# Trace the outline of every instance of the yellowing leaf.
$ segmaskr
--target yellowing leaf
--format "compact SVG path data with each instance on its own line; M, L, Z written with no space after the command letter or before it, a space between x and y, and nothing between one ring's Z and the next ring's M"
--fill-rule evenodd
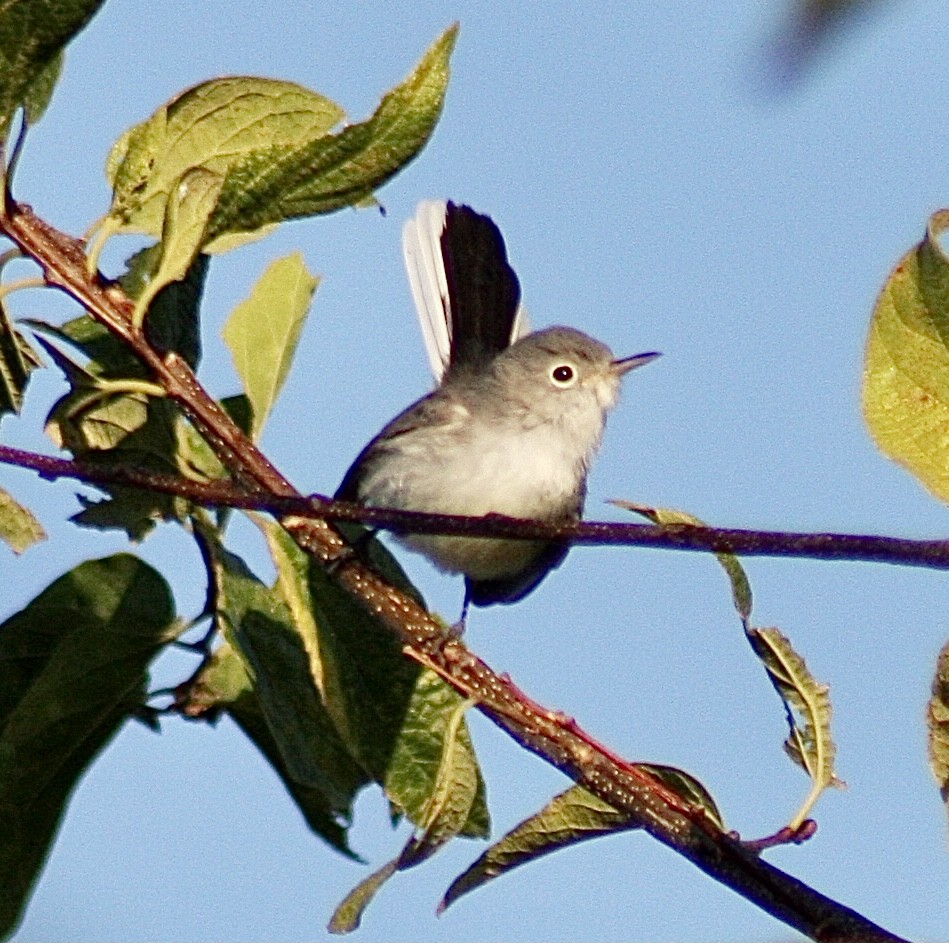
M937 498L949 501L949 261L937 238L949 228L949 209L932 215L924 240L902 258L890 275L876 303L868 335L865 354L862 399L864 417L873 440L887 456L908 470Z
M940 650L932 686L932 695L927 707L928 748L930 767L939 787L943 802L949 804L949 641Z
M14 500L6 490L0 488L0 539L7 544L14 553L21 553L34 543L45 539L46 535L41 525L32 512Z

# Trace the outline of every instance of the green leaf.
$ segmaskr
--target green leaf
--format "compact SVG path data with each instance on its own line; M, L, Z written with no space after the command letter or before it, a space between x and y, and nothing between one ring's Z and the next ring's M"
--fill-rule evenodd
M711 794L703 784L685 771L675 767L643 763L637 763L636 767L644 770L657 778L667 787L691 805L703 809L708 819L724 832L725 827L723 818Z
M252 680L255 696L289 779L319 790L331 810L348 816L355 793L369 780L338 734L312 674L305 638L278 590L266 587L251 573L241 559L224 549L210 530L203 528L196 531L210 571L214 618L225 638L241 657Z
M399 858L397 857L374 872L358 884L344 899L336 909L327 927L330 933L339 934L351 932L358 928L365 909L385 882L397 872Z
M932 695L927 706L928 749L930 768L939 787L942 800L949 812L949 641L940 649L932 685Z
M102 4L103 0L45 0L45 2L9 2L0 7L0 139L4 139L11 119L18 107L27 103L34 120L42 110L41 106L48 98L53 70L63 48L88 22Z
M400 870L415 865L427 859L449 841L461 833L467 826L481 786L481 781L470 743L464 735L464 713L474 702L467 701L458 704L449 717L445 727L442 751L432 791L427 800L418 835L409 844L400 859ZM441 681L429 673L430 682Z
M791 830L796 830L804 820L821 793L830 786L843 786L834 773L835 746L830 733L831 708L827 685L818 683L810 673L801 657L794 651L786 637L775 628L757 628L746 631L749 642L763 664L773 685L784 703L790 732L784 746L790 758L806 772L812 781L812 787L804 802L789 824Z
M574 786L552 799L542 810L519 824L485 852L463 873L452 882L438 908L440 913L463 895L508 872L521 865L563 848L604 835L639 828L638 823L628 814L617 810L580 786Z
M308 561L311 604L318 631L320 664L327 707L351 751L382 785L396 814L404 814L416 825L424 823L429 799L434 790L448 724L461 699L450 687L403 656L399 641L332 580L315 561ZM400 588L411 589L398 565L378 541L371 539L363 549L372 566ZM487 817L482 788L479 784L478 794L462 834L479 836L485 833ZM467 730L463 727L458 738L464 749L471 750Z
M53 92L61 74L64 59L63 50L59 51L35 77L28 90L23 102L25 123L27 127L34 126L43 116L51 100Z
M408 704L403 725L395 742L384 780L386 794L397 809L404 812L422 831L425 856L455 835L484 839L489 833L489 818L486 802L485 789L463 713L466 705L458 694L433 672L425 670L420 673Z
M127 719L136 715L146 696L149 664L160 649L180 632L168 586L158 573L132 555L123 554L84 563L55 581L23 609L0 625L0 871L0 933L7 934L15 927L52 840L70 794L90 763Z
M230 351L238 374L253 410L253 437L256 441L287 376L312 297L319 280L307 271L302 255L295 253L271 264L256 283L249 297L235 308L223 327L222 336Z
M278 574L277 587L303 637L312 676L336 728L351 753L383 788L396 814L405 814L416 825L424 824L441 766L446 733L458 721L453 719L462 699L441 680L405 657L395 636L382 627L278 526L265 523L264 530ZM475 769L476 791L460 833L479 838L488 832L488 816L484 790L465 723L461 722L455 736L456 763L459 770L468 762ZM419 598L395 560L375 537L364 536L359 551L389 582Z
M290 152L325 134L345 116L335 103L294 83L249 77L230 77L208 81L188 89L157 110L149 119L131 129L116 143L107 162L107 175L114 189L110 215L116 231L136 231L160 237L168 201L184 175L198 168L225 178L245 157L269 148Z
M730 553L718 552L714 555L725 571L730 583L734 605L743 623L747 623L751 613L753 598L749 580L736 555ZM708 526L698 518L679 510L668 508L654 508L622 500L613 500L614 505L639 514L656 524L663 525L686 525L704 527Z
M13 325L1 300L0 302L0 419L7 413L18 414L22 406L24 393L31 372L40 362L39 358L27 341Z
M40 332L68 342L88 359L82 367L40 336L40 342L68 378L73 389L54 404L47 419L47 432L57 445L69 449L78 457L105 465L123 464L167 474L180 474L199 480L225 474L219 463L209 461L209 450L172 403L155 395L156 390L139 363L112 334L85 315L56 328L38 321L25 322ZM160 352L175 350L195 368L200 358L198 310L207 272L208 258L199 254L182 280L167 285L152 298L144 328L148 339ZM109 496L104 500L79 497L84 509L72 519L78 524L104 529L121 528L135 541L142 540L160 520L184 520L190 504L174 496L119 486L100 487ZM122 285L134 298L147 289L162 255L155 246L131 257Z
M46 539L46 535L40 523L28 509L16 502L6 490L0 488L0 539L8 545L13 552L18 554L23 552L34 543Z
M865 353L862 394L863 416L874 442L883 453L914 475L933 495L944 501L949 500L949 298L949 261L938 240L949 227L949 210L942 210L931 216L924 240L903 257L891 273L877 301L869 329Z
M482 783L466 736L463 717L471 702L459 702L453 711L445 730L442 753L433 788L426 804L422 820L416 833L411 836L398 856L357 884L336 909L328 925L329 931L335 933L350 932L358 927L365 910L378 891L395 873L421 864L469 825L472 811L479 799L483 802ZM427 673L432 682L441 683L434 675Z
M261 752L280 778L303 815L308 827L331 846L349 858L358 859L349 847L347 833L351 820L351 806L341 810L330 802L323 787L323 775L314 780L300 777L286 765L279 745L272 732L250 675L242 659L224 639L190 680L176 690L175 709L185 717L213 722L222 710L229 715Z
M194 257L184 275L166 284L156 293L150 287L153 280L159 278L158 270L164 262L165 254L164 245L160 244L138 252L128 260L126 273L120 278L120 285L131 298L140 299L147 291L152 295L145 322L145 332L149 342L161 352L174 351L180 354L193 370L197 369L201 356L199 315L201 302L209 268L209 258L201 253ZM111 353L105 361L110 364L114 361L123 362L128 353L122 342L117 342L123 349L121 354ZM114 347L117 340L110 335ZM137 370L141 368L136 359Z
M366 201L374 190L406 166L418 153L431 136L442 109L449 75L449 60L458 32L457 23L444 32L427 51L409 77L385 96L373 115L365 122L346 127L336 135L320 135L290 147L275 142L256 151L247 151L230 169L211 229L213 235L250 230L285 220L329 212Z
M219 174L199 167L190 169L182 175L166 203L159 262L151 280L138 297L133 319L136 324L141 325L152 301L162 289L174 282L181 282L186 278L205 242L205 232L225 179Z

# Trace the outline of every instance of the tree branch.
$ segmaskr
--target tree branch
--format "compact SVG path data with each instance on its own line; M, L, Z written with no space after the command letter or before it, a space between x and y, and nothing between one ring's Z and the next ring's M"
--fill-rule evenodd
M481 517L435 514L371 507L333 500L319 495L279 497L224 480L203 482L132 467L102 465L47 456L0 445L0 463L30 469L49 479L69 477L91 485L120 485L182 497L198 505L260 511L278 517L290 514L309 519L360 523L374 527L407 532L529 539L558 540L577 545L633 546L702 552L724 552L747 556L772 556L824 560L875 562L936 569L949 569L949 540L916 540L874 535L761 531L677 524L657 525L586 521L559 524L494 515Z
M546 710L524 695L508 678L493 671L458 640L446 637L440 625L414 601L393 588L346 549L345 541L328 522L290 514L279 520L301 547L324 563L333 563L333 577L398 637L409 656L436 671L515 740L630 817L660 841L678 851L698 867L785 923L819 941L897 941L895 936L769 864L733 836L719 831L698 808L690 807L643 770L618 758L558 712ZM240 486L265 500L303 499L201 387L188 365L175 353L161 355L149 346L142 332L132 324L133 303L119 290L97 276L87 277L82 244L38 219L29 208L9 200L0 212L0 229L42 268L47 282L67 292L132 349L205 438Z

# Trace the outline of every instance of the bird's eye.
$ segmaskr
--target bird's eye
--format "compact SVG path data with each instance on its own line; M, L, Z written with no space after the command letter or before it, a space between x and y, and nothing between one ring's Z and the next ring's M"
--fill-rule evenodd
M551 369L550 378L556 386L563 387L567 387L571 385L575 382L576 374L575 368L569 364L558 364Z

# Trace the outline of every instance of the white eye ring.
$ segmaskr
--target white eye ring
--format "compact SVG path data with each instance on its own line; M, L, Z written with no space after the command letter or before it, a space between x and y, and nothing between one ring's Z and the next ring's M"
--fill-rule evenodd
M565 389L574 385L577 379L577 371L574 365L568 362L555 364L550 370L549 377L554 386Z

